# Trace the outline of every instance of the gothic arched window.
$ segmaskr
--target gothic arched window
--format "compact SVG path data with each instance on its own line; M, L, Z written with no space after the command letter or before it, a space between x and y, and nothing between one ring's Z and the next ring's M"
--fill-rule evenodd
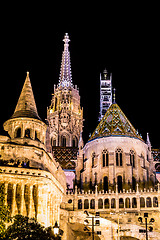
M132 150L130 150L130 164L134 169L135 167L135 152Z
M102 161L103 167L105 167L109 165L109 155L107 150L103 150L102 155Z
M122 150L118 148L116 151L116 166L122 166L123 163L122 158Z
M64 136L62 136L62 147L66 147L66 137Z
M93 152L92 155L92 167L94 167L95 163L95 152Z
M77 147L78 144L76 143L78 142L76 137L74 136L72 140L72 145L73 147Z

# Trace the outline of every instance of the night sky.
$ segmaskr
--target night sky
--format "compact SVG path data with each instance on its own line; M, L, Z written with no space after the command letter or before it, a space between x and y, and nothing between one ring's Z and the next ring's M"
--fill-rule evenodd
M63 46L63 38L65 33L68 33L71 41L69 48L71 55L71 63L73 84L78 86L81 98L81 105L84 109L84 128L83 135L85 143L88 139L89 133L92 133L98 124L99 104L99 74L106 68L113 76L113 87L116 88L116 102L136 129L137 128L145 141L148 131L153 148L160 147L159 139L160 133L159 120L160 116L159 105L159 33L158 18L156 12L156 7L144 9L130 9L126 12L119 9L118 15L114 8L105 12L102 5L100 11L95 7L94 12L88 16L87 11L76 16L76 12L69 20L64 12L59 12L58 17L55 17L56 9L45 8L45 14L43 14L43 6L36 11L28 8L18 13L7 9L1 18L1 51L0 80L1 84L0 91L0 106L1 110L0 119L0 135L5 134L2 125L13 113L26 77L26 72L29 71L34 94L39 115L45 122L47 108L50 104L51 98L54 88L54 84L58 84Z

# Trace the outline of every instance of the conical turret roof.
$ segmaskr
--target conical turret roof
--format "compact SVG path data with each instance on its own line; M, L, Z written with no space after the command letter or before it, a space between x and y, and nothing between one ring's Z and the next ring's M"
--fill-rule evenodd
M127 118L120 108L116 103L115 103L111 105L102 119L89 140L89 141L97 138L111 136L127 136L137 138L143 141L143 140L136 130Z
M14 113L11 118L15 118L24 117L37 119L41 120L38 114L36 105L32 88L29 76L29 72L27 72L27 74L26 79L24 84L18 101L15 109Z

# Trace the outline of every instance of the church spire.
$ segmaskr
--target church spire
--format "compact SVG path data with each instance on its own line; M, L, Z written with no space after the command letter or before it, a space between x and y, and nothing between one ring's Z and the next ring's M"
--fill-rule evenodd
M24 117L35 118L41 120L38 114L36 105L32 88L29 76L29 72L27 72L27 74L24 85L23 86L21 93L16 106L14 113L11 118Z
M71 65L70 59L69 44L70 40L68 34L69 33L66 33L63 40L64 42L64 50L62 54L61 70L60 71L59 83L58 86L67 87L72 86L72 82Z

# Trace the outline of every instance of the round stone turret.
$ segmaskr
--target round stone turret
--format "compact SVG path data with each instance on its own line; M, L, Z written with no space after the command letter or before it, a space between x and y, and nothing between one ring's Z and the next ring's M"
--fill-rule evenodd
M46 135L46 125L40 118L38 114L36 105L28 72L27 73L27 74L25 82L16 107L14 113L11 118L4 123L4 130L7 131L11 139L19 143L23 143L30 145L37 145L44 148Z

